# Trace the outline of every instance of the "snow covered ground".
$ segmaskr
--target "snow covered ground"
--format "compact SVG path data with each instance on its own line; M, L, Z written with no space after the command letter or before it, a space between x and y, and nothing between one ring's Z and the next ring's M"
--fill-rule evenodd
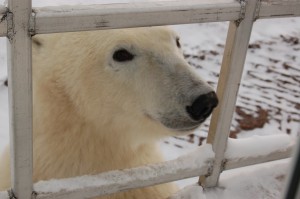
M300 133L300 18L286 18L284 19L259 20L255 23L251 38L244 72L239 93L235 115L232 122L231 137L243 139L255 135L288 134L295 139ZM286 173L289 169L289 160L283 160L260 165L227 171L222 174L219 188L204 190L204 197L208 199L245 199L260 198L275 199L280 198ZM218 78L227 31L228 23L210 23L172 26L181 36L181 41L186 59L197 69L197 73L208 81L211 85L216 86ZM167 160L172 159L193 150L204 142L209 125L209 120L191 135L183 137L169 138L162 141L161 146ZM6 64L6 54L5 39L0 37L0 153L8 142L8 111L7 88L3 85L7 75ZM82 4L116 2L129 2L125 0L104 1L92 0L87 1L77 0L70 2L66 0L41 1L33 0L33 6L71 4ZM196 178L178 182L181 187L197 182ZM196 187L192 187L192 193L203 193ZM129 0L134 3L142 0ZM0 4L4 1L0 0Z
M195 184L190 185L186 187L176 196L171 199L254 199L278 199L282 198L284 190L284 184L286 172L289 168L289 160L283 160L275 161L271 163L267 163L254 166L240 168L223 172L220 178L220 182L218 187L216 188L203 189ZM198 179L194 179L189 183L193 183Z

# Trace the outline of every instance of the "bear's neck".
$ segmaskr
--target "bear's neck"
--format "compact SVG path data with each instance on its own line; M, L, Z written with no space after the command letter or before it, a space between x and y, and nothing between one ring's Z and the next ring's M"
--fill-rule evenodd
M104 126L87 121L77 113L72 104L66 102L66 98L56 96L51 99L51 96L38 96L37 92L34 108L34 167L35 176L43 176L35 181L44 180L51 178L73 177L79 175L94 174L108 170L129 168L155 162L162 159L156 149L155 142L147 139L142 140L135 136L131 129L126 129L126 127L117 125L113 122Z

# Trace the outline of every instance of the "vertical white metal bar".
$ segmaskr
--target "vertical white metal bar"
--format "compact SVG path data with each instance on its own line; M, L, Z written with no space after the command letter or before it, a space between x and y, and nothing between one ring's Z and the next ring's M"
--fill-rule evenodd
M237 95L242 74L249 41L257 7L260 0L250 0L246 1L241 1L241 9L243 17L243 20L239 21L230 22L224 54L217 91L217 94L220 100L220 104L213 114L207 142L212 143L215 154L215 160L211 175L207 177L201 176L198 183L205 187L212 187L217 185L220 173L222 172L224 164L224 153L226 149L227 141L230 132L230 128L235 106Z
M12 194L19 199L30 199L32 194L32 112L32 83L31 60L31 36L29 33L29 24L31 13L31 0L9 0L8 3L9 12L7 16L8 24L8 70L9 92L9 104L10 126L10 142L12 181Z

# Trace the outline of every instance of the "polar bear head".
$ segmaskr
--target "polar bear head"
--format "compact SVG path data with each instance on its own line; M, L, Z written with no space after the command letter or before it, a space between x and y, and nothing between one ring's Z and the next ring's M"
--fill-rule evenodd
M141 132L162 134L169 133L173 135L191 131L199 126L211 113L213 109L217 106L218 100L214 91L206 82L196 75L192 68L183 57L178 35L167 27L150 27L148 28L139 28L115 30L94 31L85 33L72 33L62 34L58 42L57 35L51 45L60 45L60 52L52 51L63 57L55 60L49 67L59 67L55 73L58 77L55 82L61 81L60 85L69 97L80 115L88 121L111 132L117 125L120 131L131 131L138 128Z

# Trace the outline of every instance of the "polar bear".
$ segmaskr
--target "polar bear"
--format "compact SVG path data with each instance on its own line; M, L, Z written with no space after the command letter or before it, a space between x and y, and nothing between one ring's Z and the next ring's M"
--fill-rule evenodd
M163 161L162 156L156 145L157 141L163 137L188 134L203 122L217 105L218 99L212 88L203 80L195 74L194 70L185 60L180 46L179 37L170 29L166 27L150 27L126 29L54 34L34 36L33 44L33 144L34 169L33 178L35 182L55 178L65 178L89 174L95 174L111 170L129 168ZM177 189L171 184L164 184L101 197L108 199L165 199ZM9 177L9 162L7 150L1 162L0 181L0 189L6 189L10 186Z

